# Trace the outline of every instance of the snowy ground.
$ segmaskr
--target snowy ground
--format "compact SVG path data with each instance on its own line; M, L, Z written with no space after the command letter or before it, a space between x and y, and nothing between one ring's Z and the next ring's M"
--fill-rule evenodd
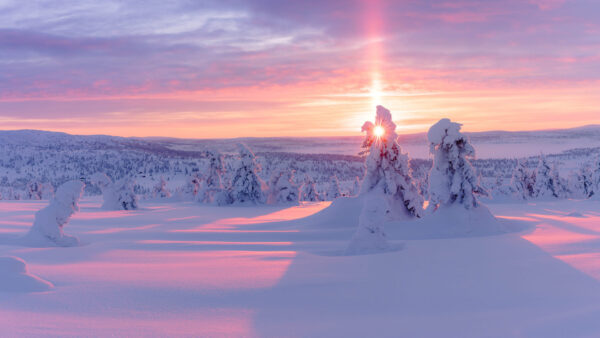
M490 209L508 227L526 229L517 232L485 237L407 240L402 231L388 224L387 231L398 250L383 254L348 256L341 255L354 231L355 208L349 206L346 213L336 217L327 211L302 219L327 207L327 202L291 207L208 207L190 203L142 203L143 210L108 212L99 209L100 200L84 199L81 210L64 229L66 233L78 236L84 245L73 248L31 248L13 245L15 237L26 232L32 223L34 212L47 204L43 201L0 201L0 256L15 256L27 261L29 272L54 284L54 289L44 292L0 292L0 336L174 336L202 336L453 337L599 337L600 331L600 201L567 201L521 204L490 204Z

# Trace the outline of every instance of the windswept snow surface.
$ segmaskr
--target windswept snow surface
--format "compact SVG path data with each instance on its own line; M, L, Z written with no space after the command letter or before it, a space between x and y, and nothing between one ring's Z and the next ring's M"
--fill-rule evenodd
M45 201L0 201L0 256L17 256L27 261L29 271L51 282L55 287L50 291L29 293L0 291L0 336L183 336L308 337L596 337L600 336L600 206L598 201L569 201L514 204L490 204L489 208L506 228L524 230L485 236L413 239L400 229L403 223L385 223L389 243L402 249L379 254L347 256L344 252L356 229L356 219L339 212L353 215L356 199L339 199L333 202L334 213L328 211L329 202L310 203L292 207L272 206L213 207L190 202L141 202L139 210L106 211L101 209L101 198L85 198L69 224L69 232L81 239L81 246L69 248L34 248L19 246L15 241L29 229L36 211L44 207Z

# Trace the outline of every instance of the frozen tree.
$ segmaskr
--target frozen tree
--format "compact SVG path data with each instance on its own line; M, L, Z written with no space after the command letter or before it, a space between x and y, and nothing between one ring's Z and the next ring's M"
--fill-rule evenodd
M64 234L63 229L64 226L75 212L79 211L79 207L78 203L81 197L85 184L80 181L68 181L59 187L54 198L50 202L48 206L38 211L35 215L35 219L32 227L26 238L35 243L42 241L49 242L58 246L77 246L79 243L78 238Z
M384 229L384 223L389 219L391 211L388 205L388 201L383 194L373 193L365 198L363 204L359 218L359 224L356 232L352 238L347 250L348 254L370 253L383 251L387 250L389 246Z
M239 158L236 163L231 185L227 195L224 194L220 199L219 204L246 203L260 204L265 202L264 186L264 182L259 178L258 174L260 167L256 161L255 156L249 148L242 144L238 144L239 154Z
M591 169L592 174L592 191L590 197L591 197L596 200L600 199L600 156L598 156L596 160L594 162Z
M474 170L468 159L475 157L475 152L468 140L460 131L461 124L452 122L444 117L430 128L427 135L430 145L430 151L434 158L429 180L429 192L430 196L429 209L436 210L441 206L460 205L467 209L476 208L479 204L474 194L487 194L478 181Z
M362 145L364 150L361 154L367 154L365 162L365 174L360 191L361 195L374 194L382 194L387 197L389 206L396 216L401 218L408 217L420 217L422 213L423 200L416 187L410 174L409 161L408 156L402 152L397 140L396 125L392 120L392 116L389 110L381 106L377 106L376 112L375 123L365 122L361 130L367 133Z
M155 198L167 198L171 197L171 194L167 188L167 183L163 177L161 175L160 179L154 187L153 190L152 196Z
M25 192L25 198L29 200L40 200L42 199L43 191L43 184L37 181L31 181L27 184Z
M354 186L353 184L352 192L349 194L353 196L357 196L360 194L360 190L361 182L358 176L356 176L354 182Z
M267 200L268 204L293 203L297 204L299 201L299 188L294 182L293 171L280 171L272 176L269 182L268 186L269 190L269 194Z
M589 198L594 195L593 178L593 173L590 166L585 164L576 171L570 174L569 186L573 197L580 198Z
M525 200L530 198L534 196L534 180L529 172L522 162L518 161L516 166L513 172L511 180L511 189L514 193L517 198Z
M340 186L339 185L339 181L336 175L335 175L330 178L330 181L327 192L327 199L329 200L333 200L341 196Z
M321 200L319 195L316 189L314 181L307 175L306 175L303 183L300 189L300 194L301 198L299 198L303 201L312 201L312 202Z
M42 183L42 199L47 200L49 200L53 198L55 193L53 185L50 183Z
M219 151L210 150L206 152L208 160L208 168L205 180L201 190L199 200L205 203L211 203L216 202L217 196L223 191L222 176L224 173L223 157Z
M97 185L101 189L103 196L103 203L102 208L106 210L133 210L138 208L138 198L134 191L134 186L135 182L131 179L126 177L113 183L109 177L102 173L96 173L91 178L92 184Z
M186 182L183 187L178 190L179 197L183 200L192 200L192 201L196 200L201 188L201 181L199 177L195 174L186 178Z
M560 188L560 184L559 180L558 173L555 166L550 166L545 156L541 155L539 159L538 165L536 171L536 178L534 186L534 196L537 198L559 198Z

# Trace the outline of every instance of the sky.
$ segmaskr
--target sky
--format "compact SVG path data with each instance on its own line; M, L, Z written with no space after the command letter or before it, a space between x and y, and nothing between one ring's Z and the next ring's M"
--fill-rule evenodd
M353 0L316 1L242 0L111 1L66 0L40 1L0 0L0 129L39 129L81 134L106 134L124 136L160 136L198 138L359 135L363 121L373 119L377 103L391 110L400 133L421 132L444 116L463 124L465 131L554 129L600 123L600 0L415 1Z

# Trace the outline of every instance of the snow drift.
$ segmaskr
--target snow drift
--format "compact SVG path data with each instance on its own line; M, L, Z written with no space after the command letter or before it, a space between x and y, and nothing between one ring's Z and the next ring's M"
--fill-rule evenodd
M18 257L6 256L8 257L0 257L0 292L35 292L46 291L52 289L53 284L27 272L26 262Z

